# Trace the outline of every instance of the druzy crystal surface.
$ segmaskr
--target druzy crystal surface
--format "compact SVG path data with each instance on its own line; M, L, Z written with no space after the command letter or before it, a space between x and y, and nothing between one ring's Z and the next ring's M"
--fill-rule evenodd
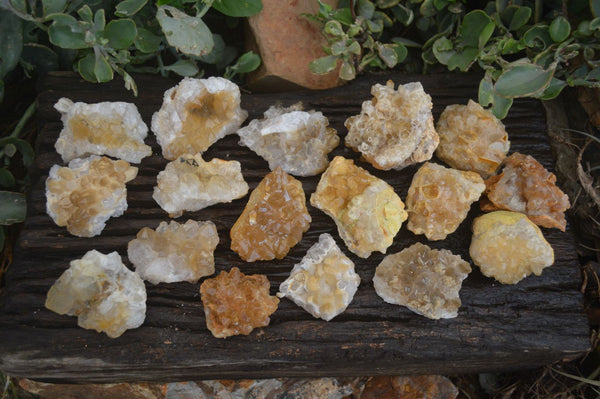
M174 221L160 223L156 230L145 227L139 231L136 238L128 243L128 258L132 262L141 278L155 284L162 282L168 283L184 281L195 283L202 277L211 275L215 272L214 263L214 251L219 241L216 227L212 221L201 222L189 220L184 224L180 224Z
M265 275L245 275L235 266L230 272L223 271L216 277L205 280L201 285L200 292L206 318L207 327L216 338L224 338L235 335L249 335L254 328L267 326L270 322L270 315L277 309L279 302L278 297L269 295L270 283Z
M375 84L370 91L374 99L363 102L361 113L346 120L345 125L349 131L345 141L346 145L362 153L364 159L372 164L375 168L387 170L392 169L401 169L409 165L431 159L439 141L433 122L431 97L423 89L421 83L415 82L399 85L396 91L392 81L388 81L386 85Z
M310 225L311 218L306 207L305 196L301 182L284 172L281 168L277 168L265 176L252 193L242 213L230 231L231 241L231 249L239 254L242 259L249 262L260 260L282 259L302 238L303 233L307 231Z
M142 279L124 266L118 253L114 252L106 255L92 249L80 259L71 261L70 266L60 277L49 290L45 304L46 308L60 314L65 314L78 317L78 325L83 328L105 333L112 338L120 337L127 329L137 328L144 322L146 309L146 290Z
M453 233L466 217L472 203L478 200L485 188L484 182L480 175L474 172L466 171L460 171L432 163L427 162L416 172L411 183L406 200L408 215L408 229L416 234L423 234L430 240L444 240L448 234Z
M565 211L570 207L568 196L556 186L556 176L548 171L531 156L518 153L514 153L506 158L504 169L502 173L492 177L486 181L487 188L486 193L490 203L486 203L483 207L486 210L494 210L501 209L524 213L536 224L544 227L555 228L565 231L566 227Z
M240 162L234 161L226 161L214 158L209 162L205 162L199 153L195 155L184 155L169 163L157 176L157 184L154 188L153 197L162 209L169 213L170 217L177 217L182 215L183 211L196 211L217 203L230 202L246 195L249 188L242 175Z
M437 157L455 169L474 171L480 174L483 178L487 178L495 173L507 155L510 145L505 128L501 121L494 116L491 111L485 109L470 99L467 105L448 105L441 115L437 125L437 130L440 140L436 153Z
M432 319L449 318L456 317L461 303L459 292L462 286L462 282L471 271L470 265L459 256L452 254L448 249L437 250L420 243L416 243L411 246L395 254L386 256L376 269L373 284L378 295L386 302L406 306L414 312Z
M399 232L402 223L407 217L403 202L390 185L354 164L352 160L338 156L333 159L328 168L321 177L316 190L310 198L311 205L315 206L334 219L340 235L350 251L363 258L367 258L374 251L385 253L386 249L392 244L394 236Z
M302 261L294 266L289 277L280 286L280 297L286 296L315 317L328 321L344 311L352 300L360 282L360 277L354 272L354 264L338 247L331 235L325 233L320 235L319 241L308 250Z
M218 77L211 77L207 79L185 78L176 86L168 90L164 94L163 103L159 111L152 116L152 129L162 150L164 158L173 160L182 155L201 153L207 150L212 144L226 135L234 133L241 125L247 116L247 112L241 109L240 104L241 95L237 85L226 79Z
M533 273L539 276L544 268L554 264L554 253L552 247L545 239L540 229L522 213L506 211L495 211L476 218L473 224L473 235L469 251L473 261L481 270L484 275L494 278L503 284L514 284Z
M61 155L64 162L68 162L76 158L86 157L90 155L107 155L134 163L139 163L143 158L152 154L151 147L143 143L147 135L148 129L135 105L131 103L121 102L105 102L90 104L79 102L74 102L66 98L60 98L54 107L61 113L63 128L55 145L57 152Z
M237 133L240 137L240 144L247 146L267 161L272 171L278 166L288 173L299 176L311 176L322 172L327 166L329 161L326 155L340 143L335 129L328 127L328 119L320 112L302 110L302 104L298 103L287 108L279 106L271 106L264 114L264 119L251 121L249 125L241 129Z
M136 177L139 168L130 166L129 162L122 160L114 161L105 157L91 156L84 159L73 159L66 168L55 164L50 170L46 183L47 212L58 226L65 226L71 234L82 237L92 237L100 234L109 218L121 216L127 208L127 192L125 184Z

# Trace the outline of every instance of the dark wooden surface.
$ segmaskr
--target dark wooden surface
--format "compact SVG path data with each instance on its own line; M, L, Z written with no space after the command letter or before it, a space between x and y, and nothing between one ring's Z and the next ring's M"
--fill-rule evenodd
M329 322L317 320L287 299L283 298L268 327L256 330L249 336L215 339L206 328L198 284L183 283L147 285L148 306L145 324L115 339L76 326L76 317L60 316L43 308L46 292L71 262L93 248L105 253L116 250L126 259L126 245L144 225L154 228L169 216L150 197L157 173L166 165L152 134L146 141L154 148L154 154L143 161L137 178L128 184L128 209L123 217L110 220L100 237L76 238L54 224L45 212L44 184L49 167L61 161L53 146L61 128L59 114L51 107L62 96L85 102L116 100L135 102L148 126L153 112L160 108L163 92L175 82L153 76L138 76L139 97L135 98L117 82L103 85L89 85L71 74L49 75L41 86L39 98L38 177L30 195L28 216L20 236L0 306L0 368L11 375L56 382L175 381L194 379L271 377L276 376L338 376L423 373L458 373L527 368L577 356L589 349L587 322L583 312L578 259L570 227L565 234L557 230L542 229L554 249L557 261L539 277L531 276L516 285L503 285L483 276L475 266L463 285L458 318L435 321L422 317L403 307L386 304L376 295L371 281L376 266L384 256L378 253L364 260L348 252L329 217L309 205L313 223L301 242L281 261L245 263L229 248L229 230L245 206L246 198L183 215L180 219L211 220L217 224L220 240L215 255L217 273L237 265L246 273L265 273L270 280L272 294L321 233L330 232L354 262L362 281L354 300L345 312ZM377 75L363 78L344 87L327 91L278 94L243 94L243 106L254 119L276 101L286 106L301 100L308 109L322 110L342 137L346 132L342 121L359 112L361 102L370 98L369 89L374 82L384 83L389 76ZM546 135L545 113L539 101L517 101L505 121L511 142L511 150L532 155L548 168L553 169L553 159ZM433 99L435 120L446 105L476 99L478 76L463 75L393 76L397 84L420 80ZM267 163L239 144L236 134L217 142L204 156L239 160L252 190L267 172ZM434 248L448 248L469 261L470 223L481 212L474 205L466 221L444 241L427 243ZM391 184L404 200L416 167L387 172L377 171L361 161L357 163ZM427 242L423 237L411 234L404 225L387 253L395 253L416 241ZM308 199L318 181L319 176L301 179ZM352 151L340 145L332 154L358 158Z

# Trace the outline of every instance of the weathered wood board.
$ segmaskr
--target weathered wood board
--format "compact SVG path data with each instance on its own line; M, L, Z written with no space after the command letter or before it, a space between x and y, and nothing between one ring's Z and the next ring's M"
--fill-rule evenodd
M323 232L330 232L355 263L362 282L353 301L345 312L328 323L317 319L284 298L268 326L249 335L216 340L206 328L198 284L147 284L148 308L144 325L115 339L76 326L76 317L60 316L43 308L47 290L73 260L93 248L105 253L116 250L126 259L126 245L144 225L154 228L169 217L150 197L157 173L166 165L152 134L146 141L154 148L154 155L143 160L138 177L128 184L128 209L123 217L109 220L101 237L76 238L54 224L45 212L44 184L49 167L61 161L53 146L61 128L59 114L51 107L62 96L85 102L116 100L135 102L148 126L152 115L161 105L163 92L175 82L153 76L138 76L139 98L124 90L119 82L102 85L86 84L71 74L53 74L43 82L39 98L38 176L30 195L28 216L16 247L15 260L9 271L0 310L0 368L11 375L50 381L85 382L132 381L176 381L196 379L290 376L338 376L425 373L458 373L527 368L577 356L589 348L587 321L583 312L578 259L571 231L542 230L555 251L556 262L539 277L531 276L516 285L503 285L483 276L476 267L463 284L458 318L435 321L418 315L405 308L384 303L375 293L372 283L373 271L384 255L377 253L364 260L347 252L329 216L309 206L313 222L301 242L281 261L245 263L230 249L229 230L245 206L246 198L183 215L179 220L212 220L218 227L220 241L215 254L217 272L237 265L246 273L264 273L270 278L273 294L294 265ZM301 100L307 108L321 110L342 136L346 134L343 121L360 110L361 102L369 98L371 84L392 78L398 83L420 80L433 99L435 120L446 105L477 98L477 76L463 75L406 76L372 75L330 91L277 94L243 94L243 106L254 119L276 101L286 106ZM505 121L511 142L511 150L534 155L546 168L553 169L553 159L547 139L544 109L537 100L517 101ZM238 145L234 134L216 143L204 156L240 160L246 180L253 189L268 171L267 163L246 148ZM465 222L444 241L427 243L434 248L446 248L468 260L471 222L481 212L475 204ZM404 200L416 167L387 172L378 171L363 162L359 164L391 184ZM417 241L427 242L422 236L416 237L404 225L387 253L394 253ZM318 183L319 176L301 179L308 198ZM341 145L332 154L359 159L356 154Z

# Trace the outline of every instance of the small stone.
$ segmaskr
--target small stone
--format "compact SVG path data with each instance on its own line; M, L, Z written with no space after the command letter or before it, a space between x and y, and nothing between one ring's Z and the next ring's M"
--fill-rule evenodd
M569 198L556 185L556 176L548 171L531 156L518 153L513 153L506 159L504 168L502 173L487 180L486 183L487 187L486 194L492 206L487 206L485 210L495 210L499 209L525 213L535 224L549 228L557 228L565 232L566 226L565 211L570 207Z
M86 157L92 155L107 155L134 163L140 163L143 158L152 154L151 146L144 144L144 140L147 136L148 129L135 105L131 103L121 102L105 102L90 104L72 101L66 98L60 98L53 108L60 112L63 128L55 145L56 149L65 163L77 158Z
M214 274L214 251L219 241L216 227L212 221L200 222L189 220L184 224L180 224L174 221L160 223L156 230L145 227L139 231L136 238L128 243L128 256L141 278L155 284L162 282L168 283L186 281L194 284L202 277Z
M474 172L451 169L432 163L426 162L414 175L406 200L408 215L408 229L416 234L424 234L430 240L443 240L449 234L454 232L466 217L472 203L478 200L485 188L484 182L480 175Z
M249 335L254 328L267 326L270 322L269 316L277 309L279 302L278 297L269 295L270 283L265 275L245 275L235 266L230 272L222 271L217 277L205 280L201 286L200 291L206 318L207 327L216 338L224 338L235 335Z
M95 384L61 384L47 383L25 379L19 379L19 386L40 398L47 399L79 399L83 398L88 399L176 399L167 397L166 398L164 393L167 388L167 384L137 383L117 383ZM29 398L23 395L22 398Z
M275 170L266 175L251 194L244 210L230 231L231 241L231 249L239 254L241 258L248 262L263 260L281 259L285 257L291 248L297 244L302 238L303 233L309 229L311 218L306 207L305 196L301 182L284 172L281 168L277 166Z
M218 203L225 203L244 197L248 192L249 188L242 175L240 162L234 161L226 161L214 158L209 162L205 162L199 154L193 155L184 155L167 164L166 168L157 175L157 184L154 188L153 197L162 209L169 213L170 217L180 217L184 211L196 211Z
M414 312L431 319L452 318L456 317L461 303L459 293L463 281L471 271L470 265L459 256L446 249L437 250L420 243L416 243L411 246L395 254L386 256L376 269L373 281L374 287L378 295L388 303L402 305L407 307Z
M328 127L329 121L321 112L309 111L302 111L302 104L298 103L287 108L279 106L271 106L264 114L264 119L251 121L249 125L237 131L241 139L240 144L248 147L269 162L269 166L272 171L279 165L285 172L298 176L312 176L322 172L327 166L329 162L327 155L340 143L335 129Z
M369 379L359 399L395 399L399 398L406 399L454 399L458 396L459 392L456 386L447 377L436 375L419 375L415 376L399 376L393 377L387 376L373 377Z
M473 171L479 173L483 178L487 178L495 173L507 155L510 144L505 128L501 121L493 115L491 111L485 109L479 104L470 99L467 105L448 105L441 115L437 125L440 142L436 152L437 157L449 165L456 169Z
M130 166L129 162L122 160L114 161L108 158L94 155L84 159L75 159L69 162L68 168L55 165L50 169L46 183L47 213L58 226L66 226L68 231L75 236L84 237L92 237L100 234L109 218L121 216L127 208L127 192L125 184L136 177L139 168Z
M515 284L532 273L539 276L544 268L554 264L554 253L552 247L545 239L540 229L522 213L506 211L495 211L476 218L473 224L473 235L469 251L473 261L481 270L485 276L492 277L504 284Z
M106 255L92 249L81 258L70 262L70 266L60 277L49 290L45 304L48 309L62 315L77 316L80 327L106 333L110 338L117 338L127 330L139 327L144 322L146 309L146 290L142 279L135 273L126 268L117 252Z
M208 149L212 144L226 135L235 133L247 117L247 112L241 109L240 104L241 97L239 87L227 79L216 77L204 79L185 78L176 86L168 90L164 93L163 103L159 111L152 116L152 129L162 150L165 159L174 160L182 155L202 153Z
M370 89L374 99L362 103L362 110L360 114L346 119L345 126L349 129L345 141L346 145L361 153L364 159L370 163L376 168L385 170L394 169L398 170L413 164L431 159L439 141L438 136L434 128L431 97L425 93L420 82L414 82L399 86L395 91L393 81L388 81L386 85L376 84Z
M318 242L310 248L300 263L295 265L290 275L280 286L278 297L288 297L298 305L315 317L328 321L344 311L352 300L360 282L360 277L354 272L354 264L338 247L331 235L325 233L320 235Z
M322 175L316 190L312 195L310 199L311 204L321 210L334 219L340 235L350 251L363 258L369 257L372 251L379 251L385 253L386 249L391 245L402 224L407 218L403 202L388 183L370 174L365 170L355 165L352 160L337 156L331 162L328 168Z

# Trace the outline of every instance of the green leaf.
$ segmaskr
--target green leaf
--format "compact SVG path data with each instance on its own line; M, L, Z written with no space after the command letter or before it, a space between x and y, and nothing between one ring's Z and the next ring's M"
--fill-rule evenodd
M462 51L458 51L454 54L448 59L448 69L453 70L457 68L463 72L467 71L476 59L479 54L479 49L470 47L466 47Z
M377 0L377 7L381 9L385 9L390 8L396 6L399 2L399 0Z
M135 40L137 33L136 24L130 19L117 19L108 23L104 31L105 37L109 40L108 45L115 50L127 49Z
M17 66L22 52L23 44L23 32L21 19L11 12L3 10L5 11L0 11L0 81L11 71Z
M482 48L490 38L494 30L495 25L492 19L482 10L474 10L464 16L459 31L458 40L465 46L469 47Z
M516 40L512 38L507 38L502 44L502 50L501 50L503 55L509 54L513 54L517 53L523 49L524 47L521 43L521 42Z
M518 64L508 68L498 78L494 87L495 91L501 96L509 98L533 96L545 90L549 85L554 73L554 69L550 68L546 70L536 64Z
M440 63L447 66L450 59L456 52L453 48L453 44L451 40L444 36L442 36L436 40L433 44L431 48L435 57Z
M360 45L357 41L353 41L348 48L348 52L354 54L358 55L361 53L361 49Z
M83 49L89 47L88 43L86 43L86 36L84 31L75 31L71 26L55 21L48 29L49 40L53 44L64 49Z
M226 46L225 42L220 34L213 34L213 40L214 44L213 48L211 52L205 55L198 57L194 57L202 62L215 65L221 63L225 54Z
M324 28L324 32L330 35L335 36L342 36L344 33L342 26L340 22L335 20L331 20L326 22Z
M23 165L27 168L29 168L33 165L35 154L33 149L30 143L22 139L18 139L15 141L15 145L18 151L21 153Z
M28 13L27 6L27 2L24 0L9 0L10 4L14 9L23 14L27 14Z
M94 68L94 73L98 82L102 83L103 82L107 82L113 80L113 71L108 61L105 57L100 55L101 56L96 56L96 60Z
M357 15L358 15L366 19L366 20L370 20L373 16L375 11L375 6L371 1L367 0L358 0L356 6Z
M194 76L198 74L199 70L195 62L188 60L179 60L171 65L163 67L166 70L171 71L181 76L185 77L190 76Z
M156 16L166 37L169 44L183 53L199 56L207 54L211 51L214 45L212 34L201 18L188 15L171 6L159 6Z
M101 56L97 57L94 53L90 53L78 61L78 69L81 75L85 80L96 83L100 82L104 82L112 80L113 72L105 58Z
M352 15L351 9L349 8L340 8L336 10L333 13L332 17L337 21L345 25L351 25L354 21Z
M449 0L434 0L434 4L435 8L439 11L441 10L449 4Z
M9 188L10 188L14 187L16 183L15 179L13 175L8 169L4 168L0 168L0 187Z
M590 21L589 25L589 29L593 31L598 30L600 30L600 17L597 17Z
M421 5L419 9L421 16L428 18L429 17L433 17L437 12L437 11L434 5L434 1L432 0L424 0Z
M148 0L125 0L116 5L115 14L120 17L127 17L131 16L135 14L139 11L146 5Z
M393 14L396 19L397 20L404 25L407 26L411 24L414 18L414 14L412 10L411 9L406 7L401 4L399 4L391 10Z
M565 40L569 37L571 31L571 27L569 21L565 17L559 16L553 20L550 24L549 29L549 34L554 42L561 42Z
M337 63L338 57L336 56L330 55L315 59L309 63L309 68L313 73L320 74L325 74L330 72L335 69Z
M523 43L528 47L532 48L537 46L543 50L553 43L553 41L549 34L547 25L535 25L525 32L522 39Z
M600 17L600 0L589 0L590 5L590 9L594 17Z
M137 32L136 38L134 40L135 47L139 50L144 53L154 53L158 51L162 41L161 37L156 35L150 31L146 29L138 27Z
M5 191L0 191L0 225L10 225L16 223L24 222L26 215L26 199L24 194L20 193Z
M349 81L354 79L356 75L356 73L355 69L353 65L347 61L343 61L341 66L339 74L339 76L341 79Z
M497 118L501 119L505 118L514 100L499 96L495 91L490 77L486 75L486 77L480 81L478 96L478 102L484 107L492 106L491 111Z
M94 29L97 31L102 31L105 29L106 23L105 14L104 9L98 9L95 14L94 17Z
M213 8L226 15L233 17L247 17L256 14L262 10L263 6L261 0L215 0L212 5Z
M93 19L93 13L90 7L86 4L78 10L77 13L83 21L91 23Z
M6 144L3 149L3 153L10 158L11 158L16 154L17 150L16 146L12 143L8 143L10 144Z
M335 56L339 56L347 51L347 47L345 43L345 40L341 40L336 42L331 45L331 54Z
M383 45L378 42L377 48L379 57L380 57L388 68L392 68L397 65L398 61L398 56L395 50L389 45Z
M546 89L536 98L543 100L550 100L556 98L567 85L565 81L556 78L552 78L550 83Z
M259 55L251 51L249 51L240 56L236 62L232 67L237 73L247 73L251 72L255 70L259 67L261 63L261 59Z
M44 17L45 17L51 14L58 13L62 13L65 9L67 4L67 0L42 0L42 5L43 13Z
M524 6L519 6L515 11L510 21L509 28L511 31L515 31L525 26L531 17L532 13L532 9L528 7Z
M380 20L367 20L366 22L368 30L371 32L375 33L379 33L383 31L383 22Z

